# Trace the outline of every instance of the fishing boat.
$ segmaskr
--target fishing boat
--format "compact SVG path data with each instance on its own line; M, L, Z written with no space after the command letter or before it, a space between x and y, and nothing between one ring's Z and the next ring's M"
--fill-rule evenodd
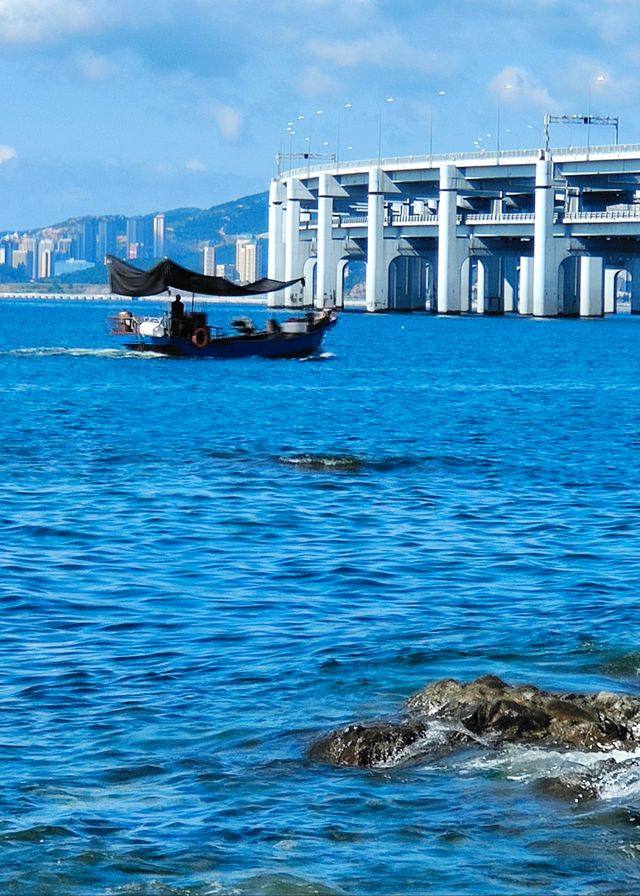
M207 312L194 310L195 294L239 299L280 290L300 282L302 278L289 281L278 281L267 278L248 284L240 285L219 277L211 277L187 270L167 258L149 271L144 271L111 256L107 259L112 293L133 298L158 295L176 288L193 293L191 311L186 311L180 293L174 296L169 310L160 316L146 317L135 315L128 309L122 310L113 319L112 334L129 350L184 357L231 359L255 356L263 358L299 358L311 356L319 351L324 335L337 323L337 315L330 309L290 317L282 321L271 318L261 330L247 317L236 318L231 322L232 332L227 334L220 327L209 325Z

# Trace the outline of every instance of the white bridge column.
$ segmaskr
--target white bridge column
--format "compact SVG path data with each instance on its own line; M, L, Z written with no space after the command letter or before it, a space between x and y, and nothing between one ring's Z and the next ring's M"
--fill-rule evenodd
M334 177L326 173L320 173L319 178L318 203L317 251L317 278L315 302L316 307L323 308L335 308L337 303L337 286L338 264L342 246L341 241L333 240L332 224L333 220L333 202L334 198L349 196L347 192L341 187Z
M604 312L603 292L604 282L604 263L602 257L582 256L580 260L580 286L579 313L581 317L602 317Z
M396 193L400 192L379 166L369 169L368 195L367 259L366 266L366 310L370 312L388 310L388 264L385 256L384 237L384 221L385 217L384 200L385 193Z
M459 313L461 309L461 300L460 283L461 277L458 253L456 246L457 202L457 191L455 185L455 178L458 172L454 165L447 164L440 167L440 177L438 213L438 264L437 287L437 313Z
M523 315L531 315L533 312L533 258L530 256L521 256L520 261L520 269L518 285L518 312Z
M516 256L503 256L502 273L502 309L505 313L509 312L513 312L517 310L517 291L518 283L517 260Z
M286 196L286 192L281 180L273 179L270 186L269 203L269 230L268 253L268 275L269 279L285 280L285 248L283 238L283 206ZM282 300L277 293L269 293L267 297L267 305L271 307L275 306Z
M292 177L287 180L285 234L285 280L291 280L303 276L304 261L300 237L300 211L301 201L314 198L298 179ZM299 283L285 290L284 302L285 306L298 306L303 304L303 285Z
M535 199L533 295L533 315L538 316L553 316L557 314L557 273L555 269L553 245L553 211L554 207L553 164L550 157L539 159L536 164Z

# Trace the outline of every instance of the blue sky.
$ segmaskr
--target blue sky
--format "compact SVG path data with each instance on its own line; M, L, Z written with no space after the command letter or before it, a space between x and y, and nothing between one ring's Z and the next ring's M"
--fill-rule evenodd
M468 151L476 144L495 148L498 116L501 148L540 146L544 113L569 114L591 112L621 117L621 142L640 142L640 0L108 0L0 0L0 82L4 85L0 133L0 230L37 227L86 214L141 214L185 206L206 207L268 188L277 150L336 152L339 136L340 158L375 158L380 134L383 155ZM580 127L555 127L551 137L555 146L587 142ZM592 130L591 143L610 141L610 130Z

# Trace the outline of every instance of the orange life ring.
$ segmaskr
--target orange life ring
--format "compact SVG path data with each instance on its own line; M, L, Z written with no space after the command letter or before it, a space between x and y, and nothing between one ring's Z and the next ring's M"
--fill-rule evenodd
M207 346L209 342L209 335L208 330L204 327L199 327L192 333L192 342L195 347L199 348L203 348Z

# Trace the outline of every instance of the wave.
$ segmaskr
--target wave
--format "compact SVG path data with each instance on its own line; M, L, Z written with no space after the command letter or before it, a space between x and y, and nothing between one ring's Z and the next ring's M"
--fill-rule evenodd
M535 746L509 745L496 752L464 757L459 767L461 772L502 777L506 780L528 783L544 793L578 803L588 800L637 804L640 794L640 751L617 750L589 752L578 750L553 750Z
M335 354L328 352L322 352L322 353L305 357L299 359L300 362L311 362L326 361L335 359Z
M423 466L442 466L446 468L469 468L470 463L468 458L446 455L429 454L420 456L410 455L385 455L377 457L370 457L347 453L300 452L295 454L278 456L277 461L282 464L307 470L324 471L338 471L355 472L367 470L381 472L386 472ZM483 468L484 461L476 460L474 466Z
M0 355L32 358L37 357L53 357L57 356L74 357L91 357L114 358L120 359L125 358L156 357L166 357L157 353L149 352L130 352L124 349L116 348L104 348L100 349L59 347L34 347L32 348L20 348L0 351Z
M353 455L335 455L313 454L312 453L278 457L278 461L282 464L309 470L358 471L362 469L365 465L365 461L357 456Z

